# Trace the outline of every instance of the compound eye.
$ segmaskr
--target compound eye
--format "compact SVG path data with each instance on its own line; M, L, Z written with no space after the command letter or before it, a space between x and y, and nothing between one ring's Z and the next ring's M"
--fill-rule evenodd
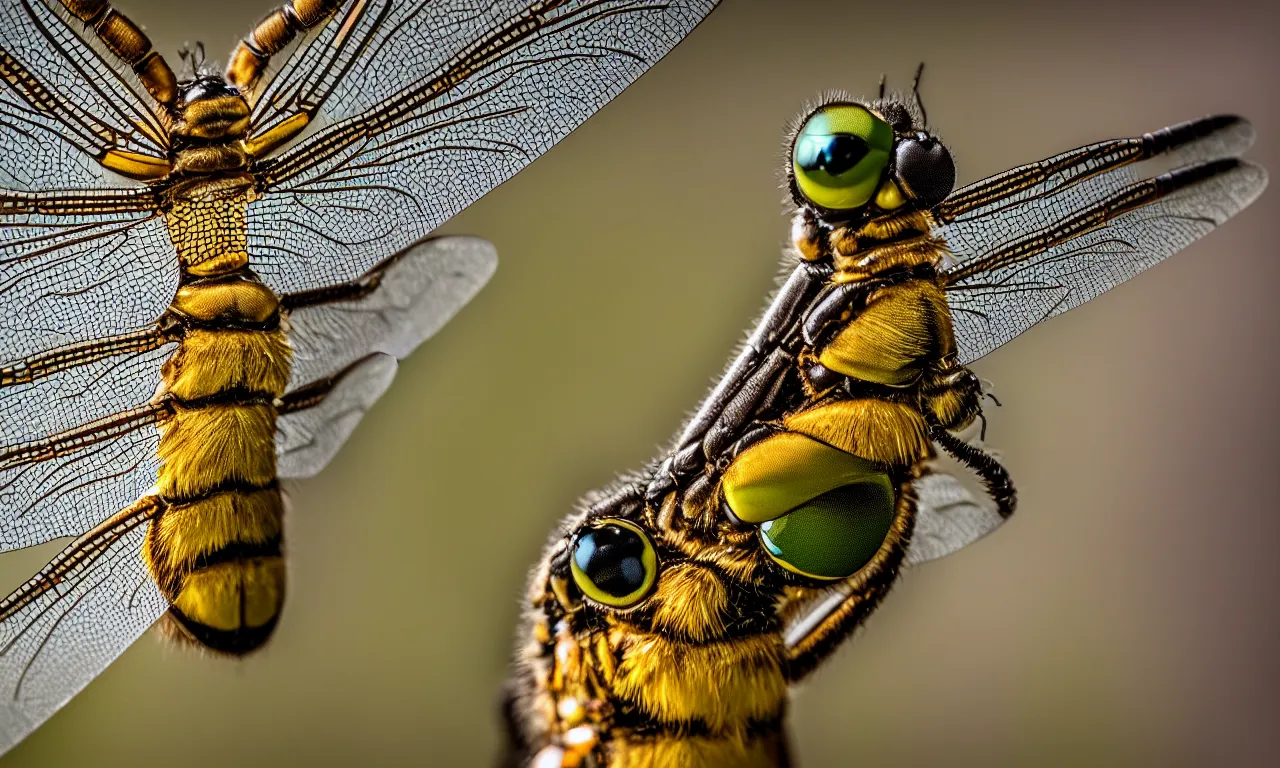
M642 529L629 521L613 519L601 521L579 532L573 542L570 561L572 574L577 585L588 598L603 604L620 608L629 607L644 598L653 586L657 572L657 557L651 542Z
M894 132L891 126L862 106L853 104L832 104L819 109L807 118L797 135L792 152L792 168L797 188L806 200L822 208L835 211L850 211L866 205L876 192L888 163L893 146Z
M181 95L181 100L184 105L188 105L194 102L224 98L233 98L240 95L239 90L216 78L205 78L193 82L186 86Z
M895 150L895 172L899 185L916 206L926 209L931 208L944 201L954 188L956 171L953 160L947 147L935 138L926 134L900 141Z
M852 576L869 563L888 537L895 514L894 492L886 476L869 478L864 482L838 488L820 496L779 518L763 523L758 531L761 541L770 557L788 570L811 578L836 579Z

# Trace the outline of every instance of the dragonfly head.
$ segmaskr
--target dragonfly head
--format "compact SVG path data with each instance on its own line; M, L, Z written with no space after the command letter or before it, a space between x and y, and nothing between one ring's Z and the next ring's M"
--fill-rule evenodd
M242 138L248 130L250 119L250 106L238 88L227 83L221 76L205 74L179 85L179 93L170 115L170 132L174 137L196 142L217 142Z
M937 205L953 190L956 170L949 151L943 143L919 126L904 103L883 100L869 105L846 99L828 101L807 114L792 138L787 173L792 196L797 205L814 213L818 218L832 224L857 223L910 210L927 210Z

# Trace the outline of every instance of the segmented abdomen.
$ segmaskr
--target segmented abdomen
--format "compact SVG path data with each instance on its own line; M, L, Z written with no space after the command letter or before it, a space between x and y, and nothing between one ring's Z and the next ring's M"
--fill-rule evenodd
M155 491L167 504L165 512L151 523L143 553L155 579L172 604L170 615L182 635L216 651L240 655L262 646L274 629L284 600L285 570L281 552L283 507L276 477L276 400L284 393L290 374L290 346L279 325L279 299L249 271L244 245L244 211L249 199L242 191L215 188L203 200L198 190L175 204L167 219L184 268L183 283L169 313L184 329L179 347L163 368L163 388L159 396L171 399L173 415L160 425L159 457L162 462Z

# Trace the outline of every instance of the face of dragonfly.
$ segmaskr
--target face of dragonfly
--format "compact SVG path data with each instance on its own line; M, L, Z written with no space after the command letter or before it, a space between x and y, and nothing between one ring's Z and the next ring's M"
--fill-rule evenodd
M955 167L947 146L916 124L908 107L897 101L881 101L872 105L838 100L824 105L805 117L792 138L787 177L795 205L828 221L850 226L854 221L864 221L909 209L927 210L942 202L955 186Z

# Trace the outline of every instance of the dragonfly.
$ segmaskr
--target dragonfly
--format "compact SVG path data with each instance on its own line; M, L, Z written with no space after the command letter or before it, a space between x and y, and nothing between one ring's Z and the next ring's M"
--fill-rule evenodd
M995 531L1017 508L1016 485L985 440L985 386L967 366L1023 332L1103 293L1191 244L1250 204L1266 188L1267 172L1241 157L1255 139L1249 121L1231 114L1205 117L1137 136L1091 144L955 189L956 169L949 148L931 133L920 95L918 70L911 93L863 100L836 95L803 116L787 141L786 182L795 208L783 283L718 382L665 451L642 470L587 498L564 520L531 575L515 665L504 696L508 738L506 766L792 766L784 727L789 690L820 668L882 602L904 569L943 557Z
M159 619L173 637L230 656L248 654L268 641L282 609L285 591L280 479L312 476L325 466L396 374L397 363L442 326L483 286L497 265L493 247L476 238L428 238L434 228L543 153L660 59L714 8L714 0L509 0L480 4L461 0L292 0L266 16L234 50L223 73L192 57L190 74L179 78L135 23L105 0L0 0L0 508L0 552L75 537L45 568L0 602L0 751L8 749L48 718Z

